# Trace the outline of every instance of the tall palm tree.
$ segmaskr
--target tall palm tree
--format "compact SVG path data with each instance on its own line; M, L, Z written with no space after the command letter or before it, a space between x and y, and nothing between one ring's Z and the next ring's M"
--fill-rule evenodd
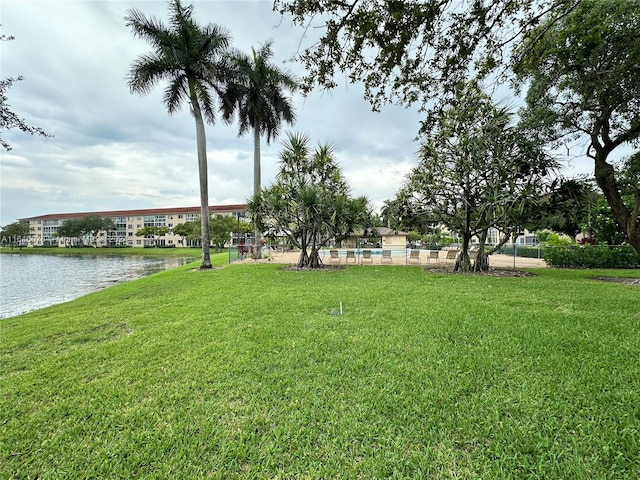
M265 134L267 145L278 136L283 122L293 125L295 118L295 114L291 99L284 91L294 92L297 88L297 81L292 74L270 62L273 56L272 45L273 41L269 40L256 51L253 47L251 56L236 51L231 57L236 69L233 81L229 83L226 93L227 99L224 110L224 117L228 122L236 110L238 113L239 137L251 130L254 138L254 196L259 195L261 188L261 152L260 137ZM256 241L258 241L259 232L256 232Z
M135 36L147 40L153 47L153 51L137 58L132 64L127 77L131 93L148 94L161 79L169 82L164 92L164 103L170 115L179 110L184 102L188 102L195 121L200 189L202 255L200 269L211 269L209 231L208 183L206 141L203 114L209 124L214 124L217 100L222 97L225 77L229 72L226 53L230 42L230 34L220 26L212 24L202 27L193 19L193 6L182 7L180 0L171 0L169 4L169 27L154 18L148 19L137 9L129 9L124 20Z

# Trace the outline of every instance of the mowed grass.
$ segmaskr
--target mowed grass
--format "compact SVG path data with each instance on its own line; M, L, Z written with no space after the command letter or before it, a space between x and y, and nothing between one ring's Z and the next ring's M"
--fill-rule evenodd
M433 274L416 267L356 267L320 272L285 271L268 264L239 264L209 271L193 271L196 263L103 290L64 304L1 321L1 478L117 478L246 479L445 478L638 479L640 472L640 288L591 280L590 275L636 275L637 271L597 271L535 270L536 277L510 278Z

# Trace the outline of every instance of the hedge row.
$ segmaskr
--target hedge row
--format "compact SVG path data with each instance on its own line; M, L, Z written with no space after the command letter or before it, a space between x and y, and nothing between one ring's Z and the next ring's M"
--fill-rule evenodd
M640 257L632 247L628 245L616 246L595 246L591 245L577 246L570 246L545 247L543 250L543 257L547 265L554 267L583 268L636 268L640 267Z

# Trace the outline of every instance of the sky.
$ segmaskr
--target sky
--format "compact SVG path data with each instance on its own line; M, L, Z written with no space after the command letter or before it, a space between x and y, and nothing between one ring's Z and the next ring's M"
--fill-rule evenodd
M1 132L13 150L0 152L0 226L20 219L44 214L136 209L199 206L199 188L194 121L186 104L179 113L169 115L160 98L165 84L158 85L149 95L130 94L125 78L133 60L152 49L146 41L133 36L124 19L128 9L135 8L168 24L167 1L150 0L2 0L0 7L0 33L16 37L14 41L0 42L0 78L24 76L6 92L11 109L33 126L42 128L53 137L31 136L15 130ZM294 126L284 126L282 135L269 145L262 141L262 187L267 187L274 181L287 132L306 134L314 144L330 143L354 196L367 195L374 209L379 209L385 200L392 199L417 161L415 139L422 116L417 109L390 105L375 113L363 98L362 86L347 83L346 75L332 92L314 91L306 98L297 93L293 99L297 120ZM299 77L305 73L301 65L288 61L302 47L313 43L312 32L305 32L272 10L271 1L211 0L182 1L194 6L194 18L202 25L214 22L230 31L233 46L247 53L272 38L275 63ZM237 124L227 125L220 121L206 127L209 174L209 204L214 205L245 203L253 190L253 136L238 137Z

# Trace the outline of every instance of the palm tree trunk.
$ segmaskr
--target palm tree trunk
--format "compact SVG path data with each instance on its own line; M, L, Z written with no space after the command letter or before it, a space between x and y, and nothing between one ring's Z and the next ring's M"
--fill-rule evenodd
M254 142L254 196L256 199L261 192L261 159L260 136L259 122L256 120L253 128ZM254 234L257 254L261 254L260 250L261 248L261 233L258 228L254 228Z
M199 178L200 186L201 215L201 229L202 251L200 269L208 269L212 268L210 257L209 226L208 181L206 143L206 138L204 124L198 100L192 85L190 82L190 98L192 110L195 119L198 161Z

